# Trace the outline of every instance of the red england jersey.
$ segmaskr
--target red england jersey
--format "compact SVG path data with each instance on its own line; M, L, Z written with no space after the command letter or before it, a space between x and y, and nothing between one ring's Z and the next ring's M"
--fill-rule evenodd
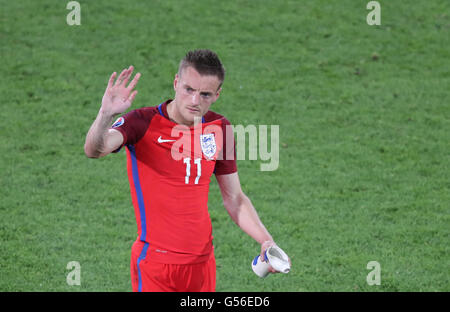
M207 260L212 250L212 227L207 205L210 180L213 173L217 175L233 173L237 171L234 148L234 136L229 121L219 114L209 111L203 116L202 123L194 127L189 127L177 124L169 120L166 107L170 100L154 107L145 107L131 111L118 119L112 127L122 133L127 152L127 168L132 200L135 212L139 240L145 243L145 256L157 262L177 264L196 263Z

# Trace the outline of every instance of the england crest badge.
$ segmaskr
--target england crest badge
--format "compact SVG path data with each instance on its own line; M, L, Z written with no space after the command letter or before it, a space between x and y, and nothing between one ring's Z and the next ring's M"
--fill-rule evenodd
M200 139L201 147L203 153L206 157L208 159L212 159L216 152L216 145L215 138L213 133L209 133L211 134L206 134L200 135Z

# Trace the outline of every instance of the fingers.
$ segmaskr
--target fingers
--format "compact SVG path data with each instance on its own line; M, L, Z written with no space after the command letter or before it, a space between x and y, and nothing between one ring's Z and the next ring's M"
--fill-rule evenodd
M132 73L134 69L134 67L130 65L131 66L127 69L122 81L123 86L127 86L126 85L128 82L129 78L130 78Z
M115 83L115 85L121 85L124 78L128 71L128 69L124 69L118 77Z
M261 246L261 260L262 258L265 262L266 261L265 257L265 253L268 248L275 245L275 242L273 241L267 240L269 241L264 241Z
M129 104L130 106L131 104L134 100L134 99L136 96L138 92L136 89L134 92L133 91L129 97L128 97L127 101Z
M134 67L130 66L129 68L123 70L118 77L115 83L114 84L114 80L116 76L116 71L112 74L108 83L108 87L116 86L120 86L125 87L131 76L133 71L134 71ZM136 85L141 75L140 73L137 73L127 88L131 91Z
M131 95L130 97L130 101L132 102L136 96L138 92L136 89Z
M140 72L139 74L138 72L130 83L127 88L130 90L133 90L137 83L138 83L139 79L141 76Z
M115 71L110 77L109 81L108 82L108 88L111 88L113 86L114 80L117 74Z
M267 250L263 249L262 248L260 255L260 257L261 261L266 262L267 260L266 261L265 251Z
M131 74L134 69L133 66L131 66L128 68L123 70L118 77L114 85L115 86L121 86L126 84Z

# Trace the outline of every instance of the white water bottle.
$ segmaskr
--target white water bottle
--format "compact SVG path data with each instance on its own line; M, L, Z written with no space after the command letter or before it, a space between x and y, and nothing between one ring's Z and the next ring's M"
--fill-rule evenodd
M266 277L269 273L269 267L271 266L277 271L287 274L290 270L290 264L289 259L286 253L282 249L277 246L271 246L265 251L263 260L262 261L259 254L253 259L252 264L252 268L255 274L256 274L260 277Z

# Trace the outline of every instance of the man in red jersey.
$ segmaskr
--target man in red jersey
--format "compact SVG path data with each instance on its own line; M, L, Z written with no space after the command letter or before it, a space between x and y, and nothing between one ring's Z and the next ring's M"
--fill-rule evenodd
M134 89L141 75L137 73L129 84L134 67L127 68L116 78L116 73L112 73L105 92L100 110L86 137L85 152L88 157L97 158L117 151L126 145L127 155L127 168L131 194L138 230L138 237L132 247L131 258L131 275L133 291L215 291L216 268L212 240L212 228L207 206L210 178L214 172L221 191L224 205L234 222L261 245L261 255L275 242L260 220L250 200L242 191L237 171L234 149L234 140L229 121L224 117L208 109L218 99L225 74L224 69L217 55L209 50L189 51L181 62L173 83L175 94L174 98L154 107L144 107L130 111L112 123L116 116L125 112L131 105L137 93Z

